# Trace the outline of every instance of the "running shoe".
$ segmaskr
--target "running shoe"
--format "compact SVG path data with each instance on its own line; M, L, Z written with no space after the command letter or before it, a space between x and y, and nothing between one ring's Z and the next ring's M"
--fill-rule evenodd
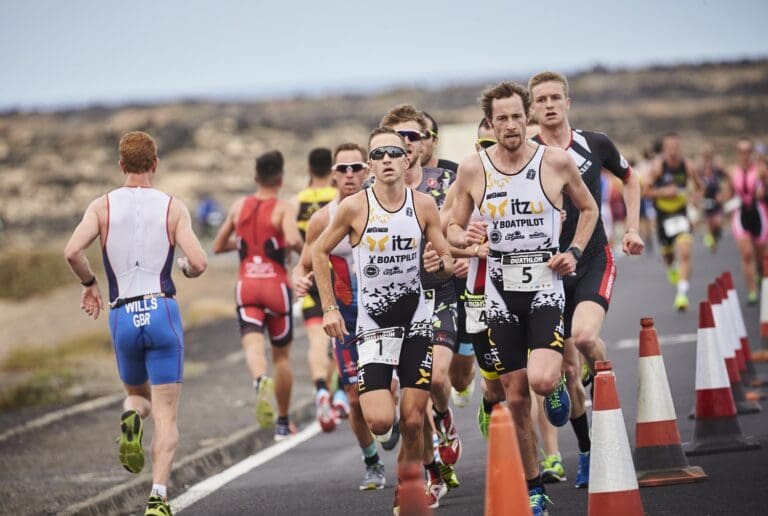
M295 426L292 422L287 423L289 424L276 423L274 428L275 430L274 436L274 440L277 442L283 441L288 439L297 433L297 430Z
M544 407L547 418L554 426L559 427L563 426L568 422L570 414L571 402L566 386L565 376L562 374L558 385L554 392L544 398Z
M529 490L529 497L531 512L533 516L548 516L548 510L552 504L552 503L548 496L544 493L542 487L536 487Z
M400 438L399 424L399 420L395 420L391 429L391 432L388 439L383 440L379 440L384 450L389 451L393 450L397 445Z
M675 267L668 267L667 270L667 279L670 284L674 286L676 286L679 281L679 272L677 268Z
M488 434L491 416L489 413L485 411L484 403L481 401L478 408L477 418L478 426L483 437L486 439L488 438Z
M428 500L427 502L429 507L433 509L439 507L439 501L448 491L448 487L441 477L435 477L431 472L427 471L427 477L426 492Z
M716 245L717 243L712 233L708 232L704 235L703 239L703 243L705 247L713 252L716 250Z
M552 483L563 482L567 480L565 471L560 454L552 454L546 456L540 464L542 482L547 483Z
M325 432L331 432L335 430L336 426L336 414L331 404L329 391L322 389L317 392L315 397L316 415L317 420L321 428Z
M758 302L758 295L757 291L751 291L748 293L747 300L747 305L749 306L753 306L757 304Z
M473 380L464 390L458 391L451 387L451 398L455 407L459 408L463 408L467 406L470 402L475 389L475 383Z
M445 464L438 460L438 466L440 473L442 479L449 491L459 487L460 484L454 467L450 465Z
M579 452L578 457L578 464L577 475L575 485L576 488L584 488L588 487L589 481L590 457L590 451L586 452Z
M149 497L147 504L147 507L145 512L145 516L172 516L172 512L170 507L168 503L159 495L154 494Z
M453 419L452 410L449 408L445 416L441 418L437 417L433 414L434 425L439 439L438 451L442 462L448 465L453 465L457 463L461 455L461 442L454 424Z
M682 312L687 311L689 304L689 300L687 294L682 293L678 293L674 300L674 307L677 311Z
M333 409L335 410L338 417L342 419L348 419L350 411L350 406L348 401L348 397L343 389L337 389L333 395L332 404Z
M379 490L384 488L386 482L384 465L380 462L373 465L367 466L364 477L359 486L359 490L363 491L366 490Z
M586 364L582 364L581 375L581 382L584 387L588 386L592 383L594 378L592 374L589 369L588 365Z
M256 420L261 428L272 428L275 424L275 415L271 400L274 390L274 385L273 380L269 377L263 376L256 389Z
M119 448L119 456L121 464L131 473L138 474L143 468L145 460L142 443L143 431L143 424L140 416L138 412L134 410L127 410L121 416L121 434L117 441Z

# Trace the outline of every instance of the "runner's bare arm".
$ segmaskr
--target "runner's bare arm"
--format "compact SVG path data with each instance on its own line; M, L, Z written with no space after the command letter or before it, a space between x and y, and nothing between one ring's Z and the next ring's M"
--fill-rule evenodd
M632 255L637 255L642 254L644 247L644 243L638 232L639 228L639 217L641 197L641 186L637 173L631 172L623 186L623 198L626 209L625 233L622 239L622 249L625 254Z
M287 248L292 250L297 253L301 253L303 242L297 224L297 216L298 210L297 206L293 203L285 201L281 201L283 211L282 216L281 227L285 240Z
M443 233L437 207L432 199L428 196L419 192L414 192L415 208L419 219L424 225L423 230L427 243L422 259L426 271L434 274L440 278L447 279L453 276L454 262L449 250L449 245Z
M485 238L485 233L479 226L469 223L475 203L472 193L473 185L482 179L482 167L478 155L473 155L464 159L459 166L456 180L451 187L455 192L450 211L447 232L448 241L454 246L462 248L481 244Z
M70 268L84 286L79 306L90 316L96 319L104 306L98 283L87 259L84 252L99 235L100 227L98 213L98 208L107 203L104 196L91 203L84 214L83 218L74 231L65 247L64 254Z
M318 237L313 246L312 261L315 280L320 296L323 313L323 328L328 336L341 339L348 333L344 321L339 312L336 302L331 282L329 254L342 239L348 236L353 230L352 224L358 214L361 199L360 194L355 194L340 203L333 219Z
M310 217L307 228L306 239L301 255L293 271L293 282L294 292L298 298L305 295L311 286L313 274L312 269L312 249L317 238L328 223L328 209L324 206Z
M177 219L174 235L175 243L185 255L178 260L178 266L186 277L191 278L200 276L205 270L207 266L207 256L192 228L191 216L188 209L184 203L179 200L174 198L171 202L171 211L176 212L173 217Z
M213 251L217 254L237 250L237 243L234 235L237 218L243 203L244 199L240 199L233 204L227 216L216 234L212 247Z

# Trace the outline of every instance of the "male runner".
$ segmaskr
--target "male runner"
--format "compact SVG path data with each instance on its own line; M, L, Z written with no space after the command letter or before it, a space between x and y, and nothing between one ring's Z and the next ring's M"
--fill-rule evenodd
M330 253L330 260L333 271L333 286L339 308L345 323L348 334L343 341L334 339L334 355L339 374L339 379L347 394L350 406L349 417L350 426L362 451L366 469L364 477L359 486L359 490L383 489L385 485L384 467L379 458L375 441L361 412L357 382L357 353L355 324L357 316L357 282L353 251L348 238L344 238ZM303 295L314 283L312 279L312 252L316 239L333 218L341 201L360 191L368 175L367 154L362 147L354 143L343 143L334 150L333 178L339 192L337 197L311 216L307 230L305 243L300 260L294 270L294 285L297 296Z
M318 421L322 421L334 412L327 382L327 378L330 364L328 354L328 340L321 327L322 317L319 302L319 296L316 286L312 285L307 294L303 296L301 303L305 329L307 334L308 344L307 356L310 372L315 388L315 402ZM326 148L315 148L309 153L308 164L310 179L309 186L298 193L296 201L298 205L297 223L302 239L306 240L306 233L309 220L312 215L337 196L337 189L334 184L334 177L331 173L332 159L331 151ZM335 395L336 409L344 410L347 402Z
M704 245L712 251L716 251L722 235L724 190L728 185L728 177L718 164L714 148L711 144L705 144L701 151L701 163L698 171L703 188L702 208L704 212L707 225L707 230L703 239Z
M199 277L207 267L206 255L192 229L190 213L181 201L152 187L159 162L156 144L151 136L142 132L128 132L119 142L120 167L125 177L124 186L94 200L89 206L66 246L65 257L71 269L84 286L79 306L96 320L104 306L99 286L84 252L99 236L108 281L110 310L109 323L119 371L127 396L124 402L119 443L120 461L129 472L139 473L144 466L143 435L143 419L153 414L154 430L151 449L153 485L144 515L170 516L171 512L167 502L167 485L178 442L177 411L183 376L184 345L182 327L171 274L174 250L177 245L186 256L178 259L179 267L186 277Z
M447 159L439 158L436 153L439 140L438 124L430 114L425 111L420 112L425 117L427 125L426 130L422 138L422 151L420 161L422 167L431 168L447 169L456 172L458 167L458 163Z
M269 401L273 389L277 403L278 415L275 427L275 441L287 439L295 431L288 418L292 381L292 374L289 354L293 335L290 286L285 265L286 253L292 250L300 253L302 242L295 221L295 213L291 204L277 198L282 184L284 160L280 151L271 151L257 157L255 181L258 186L256 193L236 201L231 208L213 243L213 249L216 254L237 250L241 259L236 292L237 313L246 361L257 395L256 420L263 427L271 427L275 422L274 412ZM272 347L272 362L274 370L274 382L267 374L264 335L265 329L269 334Z
M752 141L746 138L741 138L737 143L737 164L732 167L729 173L730 187L733 196L739 197L739 207L732 213L732 233L740 251L742 271L748 291L747 301L750 306L758 302L757 285L757 275L762 263L762 259L768 240L768 206L766 202L766 189L765 178L761 177L758 171L758 164L754 158L754 146Z
M615 279L615 267L613 254L604 229L602 219L598 211L596 227L586 247L579 253L575 275L563 278L565 297L564 321L565 325L565 369L570 398L572 403L570 420L579 444L579 462L576 481L576 488L587 487L589 477L589 454L591 447L585 402L586 396L581 381L581 368L577 351L585 357L589 370L593 372L595 361L605 360L605 344L599 336L609 305ZM604 168L624 182L623 196L627 209L626 229L621 246L625 254L636 255L642 253L644 244L638 233L640 194L640 182L610 139L602 133L572 129L568 118L569 102L567 77L555 72L542 72L530 78L529 87L532 99L532 110L540 126L540 132L533 140L541 144L564 149L576 163L582 178L597 205L601 206L601 170ZM560 238L560 250L565 252L579 225L579 211L570 198L564 198L564 207L566 214Z
M391 432L395 407L389 391L393 368L397 366L402 393L400 408L400 429L402 442L397 463L410 463L423 460L423 429L432 376L432 336L431 313L427 306L420 280L420 265L444 280L453 275L453 262L441 229L439 215L434 202L430 197L405 186L404 175L409 163L405 142L399 134L388 128L373 129L369 141L369 165L376 179L373 186L349 197L341 202L330 224L317 240L314 247L313 265L324 311L323 326L329 336L342 340L348 332L333 291L330 276L329 254L347 236L353 247L358 274L357 298L359 302L356 326L358 353L358 384L362 411L372 432L381 439ZM396 490L394 508L399 511L398 490ZM431 496L430 505L437 508L437 497ZM424 235L429 243L421 245Z
M547 415L559 427L568 420L570 404L561 371L563 363L563 310L565 301L561 276L575 272L577 259L589 240L598 216L597 207L574 163L564 151L526 141L526 125L530 103L527 90L522 86L509 82L503 82L485 90L480 98L483 111L494 131L498 144L463 160L460 165L449 231L452 243L461 247L479 245L487 238L490 242L485 285L486 311L490 345L496 350L495 363L515 423L533 514L543 514L549 504L541 479L531 418L529 386L538 394L545 396ZM565 252L558 252L563 197L565 191L579 211L577 228ZM468 224L474 206L479 209L487 225L485 233Z
M658 238L663 258L667 267L667 274L669 282L677 287L677 293L673 305L677 311L686 311L689 304L688 295L691 267L690 263L693 240L691 224L687 215L687 183L689 179L693 181L698 191L702 188L692 166L682 156L679 136L675 133L668 133L662 140L662 157L654 163L650 172L644 193L646 197L653 199L656 212Z
M433 275L422 269L421 280L429 308L433 312L434 340L431 389L432 411L432 423L437 434L439 462L435 457L431 424L425 425L424 465L427 472L429 488L438 497L443 496L448 488L458 487L459 483L452 466L458 461L461 453L461 442L455 427L449 403L451 385L449 371L457 343L456 324L456 312L457 296L452 278L446 279ZM434 200L439 211L443 204L449 187L455 179L455 175L451 170L422 168L420 160L423 136L427 126L426 118L412 106L407 104L397 106L388 111L381 120L381 127L391 127L405 139L410 164L405 173L404 178L405 186L427 194ZM466 271L466 262L462 261L460 266Z

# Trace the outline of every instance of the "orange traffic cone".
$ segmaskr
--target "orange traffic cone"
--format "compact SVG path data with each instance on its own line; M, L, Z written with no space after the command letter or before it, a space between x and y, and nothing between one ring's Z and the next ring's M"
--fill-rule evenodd
M699 466L690 466L682 449L673 401L670 390L663 358L652 318L642 318L639 345L638 413L636 427L636 442L634 461L639 485L643 487L695 482L707 479L706 473Z
M697 335L696 374L695 386L696 392L694 435L692 441L683 444L686 455L695 455L752 449L761 447L759 441L751 437L744 436L736 415L736 408L731 390L729 377L717 341L718 337L712 310L709 301L700 302L699 317L699 326Z
M590 480L588 490L588 516L612 516L619 514L626 516L640 516L644 514L624 421L610 361L598 361L595 365L592 435L592 443L590 467Z
M395 512L400 516L426 516L434 514L428 506L427 496L425 490L425 484L421 465L417 463L406 463L404 464L399 464L398 469L399 484L396 489L396 496L399 512Z
M752 353L752 359L756 362L768 362L768 255L764 255L762 261L762 276L760 302L760 339L761 349Z
M738 338L736 322L733 320L733 316L727 294L727 289L722 278L718 277L713 282L719 294L722 308L722 316L726 329L727 336L730 344L733 349L737 364L739 369L740 379L744 381L743 377L747 371L746 367L746 363L741 345Z
M741 378L733 344L735 337L731 328L722 302L721 291L716 284L708 284L708 298L713 316L716 330L717 340L720 347L721 353L724 358L733 396L738 414L750 414L760 412L762 408L757 401L746 400L741 384Z
M532 515L529 503L529 492L527 488L517 436L510 412L504 404L497 404L492 412L489 430L486 479L485 508L484 512L485 516L521 515Z
M754 387L764 386L767 382L765 378L757 374L752 359L752 355L739 299L738 294L734 286L733 280L730 272L726 271L721 276L725 286L732 315L732 319L735 323L737 332L746 364L747 371L747 375L749 379L749 384Z

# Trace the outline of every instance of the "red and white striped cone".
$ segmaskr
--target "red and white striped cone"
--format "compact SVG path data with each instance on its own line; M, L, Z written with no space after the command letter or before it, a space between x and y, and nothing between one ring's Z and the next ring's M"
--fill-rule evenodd
M752 437L744 435L736 415L736 408L730 386L730 382L722 356L718 348L716 326L709 301L700 302L696 358L696 376L695 383L696 395L694 432L692 441L682 444L686 455L700 455L760 448L760 443Z
M764 255L762 261L762 277L760 303L760 349L751 354L754 362L768 362L768 255Z
M642 516L644 513L621 407L610 361L598 361L595 366L592 433L592 442L590 466L590 480L588 490L588 516L612 516L619 514L626 516Z
M716 284L708 284L708 297L714 319L718 344L724 358L735 403L738 414L753 414L761 411L761 405L756 401L746 400L741 384L741 380L737 362L735 356L735 351L732 345L733 330L729 326L728 321L722 301L720 290Z
M726 329L727 337L730 345L734 352L739 370L740 379L744 384L745 380L744 376L747 371L746 364L742 348L738 336L736 322L734 320L727 293L727 288L722 278L718 277L713 282L720 296L722 309L722 315Z
M652 318L642 318L639 342L639 363L638 410L636 428L636 445L634 455L634 460L639 486L645 487L696 482L708 478L702 467L690 466L682 449L674 405L669 386L663 358Z
M732 276L730 272L726 271L721 276L727 291L727 296L730 304L732 315L732 319L736 324L736 328L739 339L746 364L748 374L750 378L750 385L754 387L759 387L765 385L768 381L756 372L752 359L752 355L742 311L739 297L734 285Z

